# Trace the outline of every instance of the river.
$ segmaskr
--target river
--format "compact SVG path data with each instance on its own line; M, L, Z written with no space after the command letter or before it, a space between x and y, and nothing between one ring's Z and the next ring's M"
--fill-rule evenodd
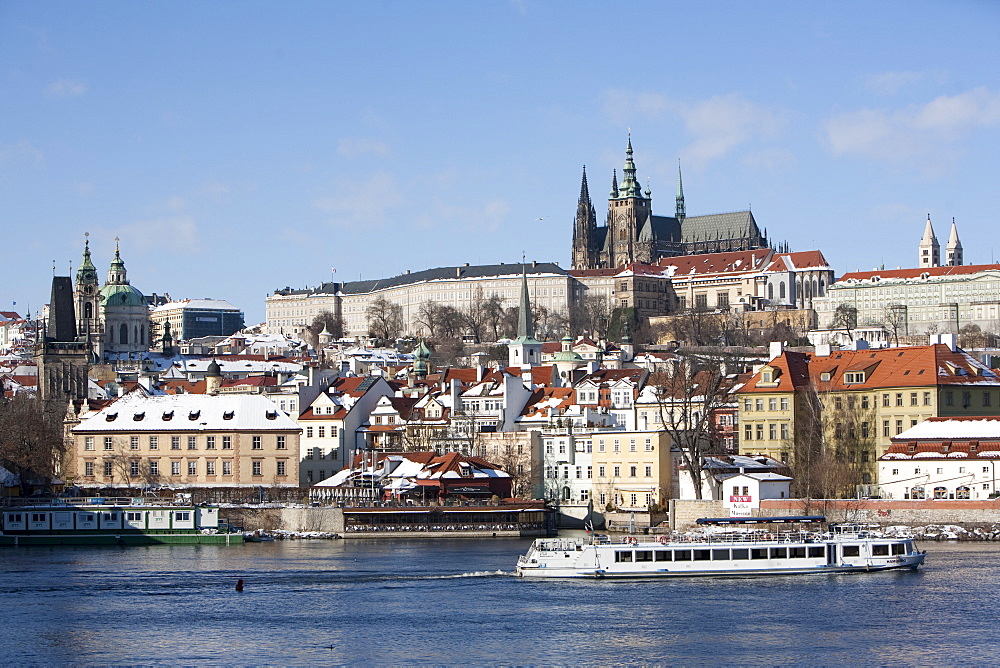
M1000 545L979 543L927 543L927 566L916 572L642 581L531 581L512 576L514 562L531 542L523 540L383 540L285 541L237 546L170 546L123 548L3 548L0 558L0 664L35 665L151 664L392 665L597 664L888 665L995 664L1000 643L996 629ZM235 591L237 579L244 579L244 592Z

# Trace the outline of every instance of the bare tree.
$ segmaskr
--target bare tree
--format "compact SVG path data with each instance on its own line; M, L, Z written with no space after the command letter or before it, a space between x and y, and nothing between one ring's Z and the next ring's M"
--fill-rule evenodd
M524 437L524 432L507 432L499 434L494 434L489 440L484 442L481 456L489 462L497 465L511 477L511 496L515 498L530 498L532 493L531 484L531 459L530 444Z
M853 330L857 328L857 308L847 304L841 304L836 307L834 312L832 324L832 330L843 329L848 337L850 341L854 341Z
M402 307L380 296L370 303L366 312L370 334L378 339L385 340L397 338L400 334L403 326L402 319Z
M588 294L572 305L570 312L570 327L576 332L587 333L596 339L606 336L611 316L611 310L608 299L602 296Z
M463 318L461 313L454 307L449 305L441 306L440 314L439 337L448 338L456 338L460 337L463 329Z
M61 425L53 418L45 417L42 401L23 393L19 393L10 398L0 400L0 465L20 477L22 494L30 494L30 486L35 483L46 484L57 475L66 446Z
M885 327L892 338L893 342L898 346L899 342L899 336L901 333L905 336L907 333L907 308L904 304L896 303L890 303L885 308L883 319Z
M461 313L463 322L467 330L473 337L475 343L481 342L489 319L488 301L480 284L473 292L467 308Z
M685 356L675 364L651 375L647 384L653 393L658 409L662 429L670 435L672 444L678 448L681 459L690 474L697 499L701 499L704 479L703 458L707 455L724 452L724 448L716 431L715 412L733 402L732 383L724 374L724 360L721 356L717 358Z
M425 329L426 335L430 338L435 338L439 333L442 316L442 307L438 302L431 300L426 300L419 305L417 315L417 323Z
M312 322L305 332L306 341L315 348L319 348L319 335L325 330L335 339L343 338L344 332L344 322L340 315L328 310L323 310L314 317Z
M505 313L504 303L504 299L495 293L490 296L485 305L486 319L487 324L492 334L492 341L494 342L500 339L503 334L503 325Z

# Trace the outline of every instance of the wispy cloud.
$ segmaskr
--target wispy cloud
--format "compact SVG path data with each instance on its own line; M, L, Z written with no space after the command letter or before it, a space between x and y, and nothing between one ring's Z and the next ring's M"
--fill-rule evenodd
M340 140L338 147L338 153L346 157L355 158L369 156L385 157L389 155L389 146L384 142L366 138L345 138Z
M507 219L511 209L510 203L502 199L492 199L479 205L462 206L438 202L433 205L430 212L422 214L415 219L415 225L420 228L427 229L464 229L470 232L491 234L497 231Z
M695 168L700 168L710 161L724 157L740 146L776 138L786 123L787 114L782 110L761 105L738 94L715 96L698 102L683 102L659 93L640 93L623 90L609 90L604 93L604 111L613 121L624 124L637 119L659 120L672 115L682 121L691 142L680 152L686 163Z
M333 195L320 197L314 200L314 208L333 214L329 221L333 225L350 227L357 226L381 226L387 222L391 210L403 202L395 177L391 174L384 171L370 175L365 181L358 183L351 181L338 184Z
M0 145L0 165L9 164L32 164L36 166L44 164L45 159L44 153L25 140L21 140L13 144Z
M824 124L825 138L829 148L835 155L852 155L892 163L904 163L922 158L921 168L937 171L953 163L962 141L966 140L979 130L1000 125L1000 93L979 87L953 96L941 96L925 104L901 109L865 109L843 113L828 119Z
M943 83L947 78L947 73L941 70L931 70L927 71L896 71L879 73L868 76L864 82L867 89L880 95L894 95L906 88L912 87L924 82Z
M86 196L91 195L94 189L94 186L92 182L75 182L73 185L73 189L78 195L82 196Z
M174 216L141 220L119 226L108 233L120 238L125 254L125 248L134 249L142 254L155 250L187 255L196 255L203 246L198 243L198 235L197 224L192 216L185 214Z
M48 95L55 97L65 97L63 98L76 97L82 95L87 92L87 85L81 82L65 79L51 83L45 90Z

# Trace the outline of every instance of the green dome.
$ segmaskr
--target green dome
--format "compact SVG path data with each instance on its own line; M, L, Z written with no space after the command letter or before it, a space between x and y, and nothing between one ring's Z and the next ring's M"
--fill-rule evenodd
M106 308L110 307L133 306L146 306L146 301L142 293L130 285L126 284L107 284L101 288L100 292L102 299L102 305Z

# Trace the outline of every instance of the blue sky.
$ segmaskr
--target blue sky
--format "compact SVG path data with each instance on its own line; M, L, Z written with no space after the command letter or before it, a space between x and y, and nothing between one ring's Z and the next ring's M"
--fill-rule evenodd
M226 299L245 310L248 323L262 321L265 296L278 287L316 285L327 279L353 280L463 263L517 262L521 256L569 265L571 228L584 163L597 211L604 212L613 169L621 167L630 128L640 180L652 189L654 213L672 214L678 159L682 162L688 215L752 209L759 224L795 250L821 249L839 273L878 266L912 266L928 212L943 246L955 216L969 264L1000 259L996 220L1000 207L1000 2L511 2L40 2L5 0L0 9L0 226L7 236L0 309L37 310L48 297L53 259L60 275L79 265L85 231L103 278L118 236L131 283L145 293Z

